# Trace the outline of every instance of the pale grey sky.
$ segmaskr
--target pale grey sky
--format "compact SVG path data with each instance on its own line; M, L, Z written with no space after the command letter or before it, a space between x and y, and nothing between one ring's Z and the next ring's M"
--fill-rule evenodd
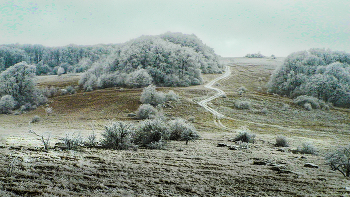
M102 43L121 43L143 35L156 35L170 31L196 35L206 44L214 49L216 53L222 56L243 56L248 53L255 53L260 52L265 55L286 56L292 52L317 47L350 52L350 0L344 0L35 0L0 0L0 44L18 43L23 44L42 44L46 46L61 46L71 44L87 45Z

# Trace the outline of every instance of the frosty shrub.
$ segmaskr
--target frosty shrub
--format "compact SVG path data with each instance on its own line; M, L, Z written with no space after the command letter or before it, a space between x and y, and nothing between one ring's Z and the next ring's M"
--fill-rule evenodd
M303 107L308 111L311 111L313 109L311 104L309 103L305 103Z
M148 119L143 121L139 124L135 130L135 136L134 140L135 144L136 144L142 147L153 149L162 149L166 143L166 140L170 139L169 138L169 131L167 126L162 120L158 119Z
M141 103L146 104L150 104L154 106L156 106L165 102L165 96L163 92L157 91L155 86L154 85L150 85L146 87L145 87L142 92L140 99Z
M105 126L105 130L102 134L103 138L101 142L102 146L106 148L120 150L124 150L128 149L133 146L132 143L132 139L134 132L133 128L131 124L119 121L117 122L110 123L110 124Z
M240 89L239 87L237 91L239 92L243 92L244 93L248 91L247 88L246 88L243 86L240 87Z
M311 154L315 155L317 154L317 150L313 145L313 144L309 142L306 142L301 145L303 146L299 146L297 149L298 152L304 154Z
M65 69L63 67L59 67L57 71L57 75L60 76L65 73Z
M200 135L199 135L194 127L192 129L191 127L185 130L181 133L181 140L186 142L186 146L187 145L189 141L194 141L200 138Z
M263 58L266 56L262 55L259 51L258 53L252 54L248 54L244 57L251 58Z
M40 90L39 92L35 86L34 78L35 74L35 67L29 65L25 62L21 62L14 65L8 68L4 71L0 73L0 95L2 96L7 95L11 95L16 102L18 102L16 106L20 106L26 103L30 103L34 105L41 105L43 100L42 98L38 98L42 96Z
M67 86L66 89L69 94L75 94L76 92L75 88L72 86Z
M325 158L326 159L326 163L330 166L332 170L341 172L345 177L350 177L350 145L347 146L338 148L338 149L334 151L327 154Z
M70 134L71 133L66 133L66 136L64 138L60 138L61 142L62 140L68 150L74 150L79 148L83 143L83 139L81 135L79 134L74 134L76 133Z
M237 109L243 109L241 110L246 109L250 109L251 107L251 102L249 101L244 101L236 100L234 104Z
M275 146L278 147L288 147L289 145L286 137L284 136L278 136L277 135L276 140Z
M170 130L170 140L179 140L186 141L186 145L188 142L189 141L193 141L199 139L200 136L199 135L197 132L195 127L191 124L187 122L183 119L182 118L178 118L176 119L171 121L169 125L170 125L169 132Z
M88 136L84 143L84 145L90 147L94 147L96 144L97 143L96 136L95 132L94 132Z
M318 109L322 108L323 109L327 109L328 106L327 105L325 102L314 97L305 95L300 95L302 96L299 96L293 100L294 103L305 108L307 110Z
M314 97L327 102L332 103L336 106L345 107L350 107L350 54L344 52L321 49L311 49L307 51L302 51L290 54L285 60L282 66L277 67L268 84L268 92L287 96L291 98L294 98L301 95L306 95Z
M179 100L179 96L172 90L170 90L165 96L165 100L168 101L175 101Z
M66 95L70 93L65 89L60 89L60 95Z
M248 131L250 130L244 129L243 130L239 132L239 133L236 137L231 140L237 142L235 141L239 141L249 143L254 143L255 141L255 134L248 133L250 132Z
M151 119L156 117L158 112L158 110L151 105L149 104L143 104L141 105L140 105L136 113L136 117L139 119Z
M32 118L31 123L36 123L40 121L41 120L40 116L36 115Z
M15 108L16 104L16 102L12 96L10 95L4 95L6 96L2 96L0 100L0 113L2 113L6 114L11 113L11 110Z
M128 87L134 87L136 88L145 87L151 84L153 79L152 78L145 69L139 69L141 70L137 70L129 74L128 78L126 83Z

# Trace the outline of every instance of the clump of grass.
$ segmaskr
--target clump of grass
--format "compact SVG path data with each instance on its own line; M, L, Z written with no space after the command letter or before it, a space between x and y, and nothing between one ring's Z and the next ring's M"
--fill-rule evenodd
M256 136L255 134L251 134L248 129L243 129L243 130L239 132L239 133L236 137L231 140L232 141L236 142L239 141L249 143L254 143L255 141L255 136Z
M67 86L66 89L69 94L75 94L76 92L75 88L72 86Z
M74 150L78 149L79 146L83 144L83 139L81 135L79 134L76 135L75 133L71 134L70 133L66 133L66 136L64 138L60 138L61 142L62 140L68 150Z
M31 123L36 123L40 121L41 120L40 116L36 115L32 118Z
M51 135L49 132L46 137L44 135L40 135L35 132L36 131L30 130L29 129L29 133L31 133L39 137L40 137L41 141L42 142L44 146L44 150L46 150L47 151L50 147L50 143Z
M350 177L350 145L347 146L338 148L338 149L334 151L327 154L325 158L326 159L326 163L330 166L332 170L341 172L345 177Z
M93 130L93 133L88 136L86 141L85 141L84 145L90 147L94 147L96 145L97 141L96 138L97 140L95 132Z
M239 95L243 95L242 94L247 92L248 91L247 88L246 88L243 86L240 87L240 89L239 87L237 91Z
M251 107L251 102L249 101L243 101L237 100L234 104L237 109L242 109L240 110L246 109L250 109Z
M309 154L316 155L318 151L317 150L313 145L313 144L309 142L306 142L301 145L303 146L299 146L297 149L297 152L304 154Z
M317 98L310 96L304 95L300 95L302 96L299 96L293 100L294 103L305 108L305 109L309 111L313 109L322 109L326 110L330 108L329 107L324 101L320 100Z
M278 147L288 147L289 145L289 144L286 137L284 136L278 136L277 135L276 140L275 146Z

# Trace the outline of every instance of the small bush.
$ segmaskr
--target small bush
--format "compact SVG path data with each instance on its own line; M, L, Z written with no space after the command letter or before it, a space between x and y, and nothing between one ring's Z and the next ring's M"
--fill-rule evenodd
M60 89L60 95L66 95L70 93L65 89Z
M282 109L280 110L284 111L288 111L290 108L291 107L287 104L283 104Z
M16 105L16 101L14 99L11 95L4 95L6 96L2 96L0 100L0 113L2 113L7 114L12 112L10 111L14 109Z
M184 130L181 134L181 139L182 141L186 141L186 145L187 145L189 141L194 141L200 138L200 137L195 128L194 127L191 129L192 128Z
M278 147L288 147L289 145L286 137L284 136L278 136L277 135L276 140L275 146Z
M303 143L301 147L298 147L297 151L300 153L305 154L311 154L316 155L317 153L317 149L309 142L305 142L307 143Z
M249 143L254 143L255 141L255 136L257 135L253 134L250 134L245 128L244 130L239 132L239 134L231 141L236 141L234 142L239 141Z
M246 109L250 109L251 107L251 102L249 101L236 101L234 104L237 109L243 109L241 110Z
M311 111L313 109L310 103L305 103L303 107L304 107L304 109L308 110L306 111Z
M311 96L303 95L301 96L299 96L293 100L294 103L305 108L305 109L311 111L309 110L316 109L326 109L330 107L323 101Z
M172 90L170 90L165 96L166 101L175 101L179 100L179 96Z
M45 111L48 116L53 113L53 108L52 107L48 107L44 109L46 110Z
M151 105L149 104L143 104L141 105L140 105L136 113L137 118L140 119L152 119L156 117L158 113L158 110Z
M267 108L263 108L260 112L260 113L265 115L268 114L268 109Z
M73 86L67 86L66 89L69 94L75 94L76 92L76 91Z
M132 137L134 133L133 129L130 124L118 121L118 122L111 123L110 125L105 126L105 131L102 135L104 139L103 139L101 143L103 147L112 149L123 150L129 149L132 145Z
M186 145L188 142L189 141L193 141L199 139L200 136L199 135L197 132L195 127L191 124L187 122L183 119L182 118L178 118L170 122L170 129L169 127L170 133L170 140L179 140L186 141Z
M247 93L246 92L248 91L247 88L243 87L245 86L240 86L242 87L238 88L237 92Z
M142 147L153 149L155 148L160 149L164 148L164 146L169 138L169 131L166 124L163 121L159 119L155 119L151 120L146 120L142 121L136 130L134 142L138 145Z
M40 116L36 115L32 118L31 123L36 123L40 121L41 120Z
M57 71L57 75L60 76L65 73L65 69L63 67L59 67Z
M95 146L97 142L96 139L96 135L94 131L92 134L88 136L86 142L85 140L84 145L89 147L93 147Z
M78 148L79 146L83 144L83 139L80 134L76 135L74 133L72 134L66 133L66 136L64 138L60 138L61 142L62 140L68 150L74 150Z
M330 166L332 170L341 172L345 177L350 177L350 145L347 146L338 148L338 149L334 151L327 154L325 158L326 159L326 163Z
M149 85L149 86L144 88L141 95L140 99L141 103L146 104L150 104L154 106L156 106L165 102L165 96L163 92L159 92L157 91L155 86L153 85Z

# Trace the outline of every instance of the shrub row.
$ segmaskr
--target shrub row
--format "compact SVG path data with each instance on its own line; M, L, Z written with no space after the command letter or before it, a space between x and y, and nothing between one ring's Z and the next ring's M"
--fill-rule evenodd
M133 125L129 123L123 122L115 122L105 126L105 131L102 135L103 139L101 143L103 147L108 148L121 150L122 149L127 149L134 148L137 146L145 148L154 149L162 149L165 145L168 140L177 140L186 141L186 145L189 141L193 141L199 139L199 136L195 128L192 124L188 123L184 120L179 118L174 120L167 124L161 119L148 119L141 122L137 125Z

